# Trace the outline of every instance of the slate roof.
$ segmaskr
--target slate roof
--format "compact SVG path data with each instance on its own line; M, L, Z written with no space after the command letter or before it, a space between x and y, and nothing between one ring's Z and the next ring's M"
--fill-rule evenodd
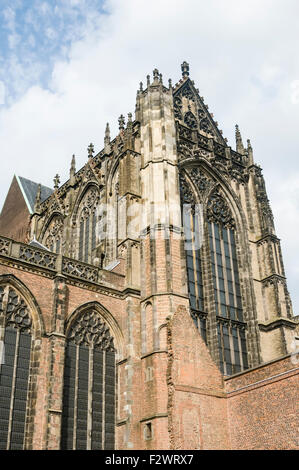
M16 178L18 182L23 195L27 205L28 209L31 214L34 212L34 206L38 187L38 183L36 183L30 180L23 177L17 176ZM53 193L52 189L45 186L41 185L41 203L45 200Z

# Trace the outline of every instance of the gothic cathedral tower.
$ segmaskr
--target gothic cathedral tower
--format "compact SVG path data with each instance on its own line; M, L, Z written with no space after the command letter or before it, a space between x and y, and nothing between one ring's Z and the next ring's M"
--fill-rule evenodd
M162 75L155 69L144 90L142 83L137 93L135 120L129 112L127 121L120 115L118 136L111 141L108 123L105 131L104 148L97 154L89 144L87 162L78 172L73 155L68 180L62 186L56 174L53 191L23 178L14 179L0 218L0 318L1 334L10 341L12 366L7 368L7 383L15 384L18 379L17 351L20 343L26 352L26 382L22 399L24 410L17 440L18 448L120 449L141 448L200 448L229 448L235 428L230 426L225 400L224 380L260 365L290 355L297 326L287 288L280 243L275 233L274 222L261 169L255 162L250 141L244 146L239 129L236 125L236 151L228 145L202 98L189 77L189 66L185 61L182 65L182 78L175 86L163 84ZM0 448L10 448L13 434L14 385L7 389L8 396ZM16 220L9 209L16 193L25 218L17 223L19 237L27 231L27 238L14 240ZM18 325L18 305L27 314Z

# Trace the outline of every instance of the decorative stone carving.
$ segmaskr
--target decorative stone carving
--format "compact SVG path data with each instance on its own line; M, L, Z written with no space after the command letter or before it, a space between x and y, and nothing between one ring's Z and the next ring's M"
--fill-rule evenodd
M106 351L115 351L113 338L110 333L109 327L107 325L102 319L99 313L93 310L91 310L78 317L72 325L68 334L68 340L73 342L78 345L82 345L99 349Z
M46 268L56 270L56 261L57 255L48 253L47 251L37 249L29 246L21 245L20 248L20 252L19 259L23 260L30 263Z
M195 102L195 98L194 93L191 88L189 83L187 81L186 85L183 86L181 90L181 95L186 98L194 102Z
M235 180L240 183L244 183L248 182L249 177L247 172L246 169L239 164L232 162L232 165L228 168L228 172L231 178Z
M63 257L62 268L62 273L77 277L92 282L97 282L98 278L98 269L74 260L67 258Z
M222 196L218 192L214 192L210 198L207 205L207 216L209 221L212 222L217 223L223 226L229 228L234 228L235 224L234 220L232 216L231 211L228 205Z
M187 140L192 141L192 133L191 129L180 124L178 124L177 128L179 137L180 139L184 139Z
M211 157L211 153L207 151L200 148L199 148L195 150L194 151L193 153L195 158L204 158L209 160Z
M175 119L183 120L182 111L182 102L180 97L176 96L175 98L174 96L174 115Z
M81 212L80 211L81 216L81 220L85 219L89 216L95 212L98 205L99 199L99 194L97 190L93 187L86 193L80 206Z
M198 126L197 120L193 113L189 110L184 116L184 123L189 127L192 129L196 129Z
M211 186L212 182L199 168L192 168L190 172L190 176L192 180L200 192L204 192L205 191Z
M11 241L0 238L0 254L4 254L8 255L9 253L10 242Z
M213 166L214 167L223 175L228 175L227 160L223 158L216 155L215 157L211 159L211 162Z
M62 238L63 230L63 220L59 218L54 218L56 219L53 219L49 226L47 230L47 233L45 239L45 245L49 250L54 245L55 241L59 240Z
M193 193L189 185L183 176L180 176L180 184L181 202L184 204L194 204L195 202L194 194Z
M23 331L29 332L32 324L29 309L25 301L18 295L14 289L9 288L8 293L8 298L4 313L5 317L5 324L6 326L10 325ZM3 306L2 302L3 300L5 288L0 286L0 310L2 310Z
M191 142L184 141L180 141L178 144L178 156L180 161L183 160L190 158L193 158L193 144L189 143Z
M212 134L210 135L214 136L214 133L211 124L207 118L206 117L202 119L201 118L199 125L200 130L208 134Z

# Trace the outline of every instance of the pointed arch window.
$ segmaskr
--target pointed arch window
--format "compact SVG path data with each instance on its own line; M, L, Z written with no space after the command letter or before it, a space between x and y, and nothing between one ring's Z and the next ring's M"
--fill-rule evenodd
M97 311L91 310L81 315L72 325L67 335L67 340L65 364L63 402L61 449L90 449L95 450L108 449L114 449L115 415L115 351L113 338L107 325Z
M61 252L62 243L63 229L63 222L62 218L58 217L54 217L52 221L51 221L44 237L45 242L44 243L47 248L51 251L55 253L60 254Z
M26 411L29 380L30 359L31 351L31 319L28 306L22 297L11 286L7 285L5 286L0 286L0 318L2 335L1 340L4 344L2 359L0 363L0 449L5 450L20 450L24 449L25 443Z
M79 248L78 257L80 261L91 262L92 257L92 253L96 247L96 233L97 211L97 204L99 199L98 194L96 189L93 188L88 191L81 205L81 208L79 220Z

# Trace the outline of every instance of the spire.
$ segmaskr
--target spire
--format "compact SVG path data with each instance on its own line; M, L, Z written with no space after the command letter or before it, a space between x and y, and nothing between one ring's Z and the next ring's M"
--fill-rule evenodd
M254 164L253 155L253 151L250 140L251 139L247 139L247 146L248 162L248 166L250 166Z
M108 144L109 146L110 140L110 130L109 123L106 124L105 135L104 140L105 148Z
M39 212L40 208L41 198L41 184L39 184L38 187L35 200L34 208L34 212Z
M185 61L181 64L182 76L184 78L188 78L189 74L189 64Z
M58 189L59 187L60 182L60 178L58 174L57 173L53 180L54 182L54 189Z
M244 148L240 131L238 125L235 126L236 146L236 151L240 153L240 154L244 154L245 149Z
M93 156L94 150L94 146L91 142L87 149L88 151L88 158L92 158Z

